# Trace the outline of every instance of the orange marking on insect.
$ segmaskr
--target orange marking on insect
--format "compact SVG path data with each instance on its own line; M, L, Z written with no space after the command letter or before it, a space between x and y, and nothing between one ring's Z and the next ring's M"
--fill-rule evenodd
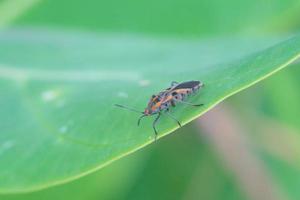
M181 94L184 94L189 93L187 92L191 90L189 89L177 89L173 91L179 93Z
M160 107L162 103L161 101L159 102L158 102L151 107L151 111L152 109L153 111Z
M165 103L172 100L173 98L173 96L171 95L166 96L163 100L162 103Z

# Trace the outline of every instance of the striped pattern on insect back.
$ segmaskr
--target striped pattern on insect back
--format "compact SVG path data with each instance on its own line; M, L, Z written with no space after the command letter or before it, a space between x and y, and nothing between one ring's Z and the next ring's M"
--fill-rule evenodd
M156 95L152 95L152 96L145 111L145 113L149 114L153 114L158 113L169 108L171 105L175 107L176 101L181 101L185 100L185 98L191 94L195 93L203 84L199 81L187 81L189 82L178 83L174 82L172 83L170 88L168 88L161 92Z

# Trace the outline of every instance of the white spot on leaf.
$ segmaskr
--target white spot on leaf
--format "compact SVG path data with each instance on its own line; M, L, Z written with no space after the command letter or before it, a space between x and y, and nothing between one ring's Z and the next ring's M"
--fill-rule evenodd
M68 126L63 126L59 128L59 132L62 133L66 133L68 129Z
M41 96L43 100L43 101L48 102L55 100L58 96L59 95L58 91L53 90L50 90L42 92Z
M124 92L118 92L117 96L121 98L128 98L128 94Z
M139 84L141 87L146 87L150 85L150 81L148 80L141 80L140 79Z
M11 148L15 145L13 141L8 140L8 141L3 142L2 145L0 142L0 155L6 151L7 150Z
M5 141L1 146L2 149L9 149L14 146L14 142L12 141Z

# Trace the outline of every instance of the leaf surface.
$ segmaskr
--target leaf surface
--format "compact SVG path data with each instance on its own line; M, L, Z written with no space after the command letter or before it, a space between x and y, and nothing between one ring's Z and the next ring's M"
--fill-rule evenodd
M218 103L233 94L263 79L286 66L300 56L300 37L267 39L263 38L223 38L200 40L185 40L173 38L150 38L145 36L120 34L96 35L87 33L59 32L44 30L17 29L0 33L0 120L0 192L4 193L36 190L72 180L100 168L117 159L153 142L152 117L144 118L140 127L136 126L138 114L114 107L115 103L126 105L142 110L146 105L151 95L159 92L168 87L172 81L202 80L206 86L197 94L188 100L194 103L204 103L203 107L196 108L183 105L179 105L170 111L183 125L198 117ZM157 126L159 137L166 135L178 128L177 124L171 119L164 115Z

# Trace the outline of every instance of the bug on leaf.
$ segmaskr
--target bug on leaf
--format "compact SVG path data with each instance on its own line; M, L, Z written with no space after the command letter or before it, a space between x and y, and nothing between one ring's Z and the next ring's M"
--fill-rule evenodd
M171 106L174 107L178 103L185 104L191 106L201 106L204 104L193 104L189 102L185 101L188 96L195 93L205 85L199 81L189 81L180 83L173 81L170 87L157 94L152 96L149 101L147 106L143 112L123 105L115 104L116 106L136 112L142 114L138 120L138 126L142 118L148 116L157 115L152 125L155 135L155 141L158 134L156 127L156 125L161 116L163 112L168 116L174 120L181 128L181 123L173 116L169 112Z

